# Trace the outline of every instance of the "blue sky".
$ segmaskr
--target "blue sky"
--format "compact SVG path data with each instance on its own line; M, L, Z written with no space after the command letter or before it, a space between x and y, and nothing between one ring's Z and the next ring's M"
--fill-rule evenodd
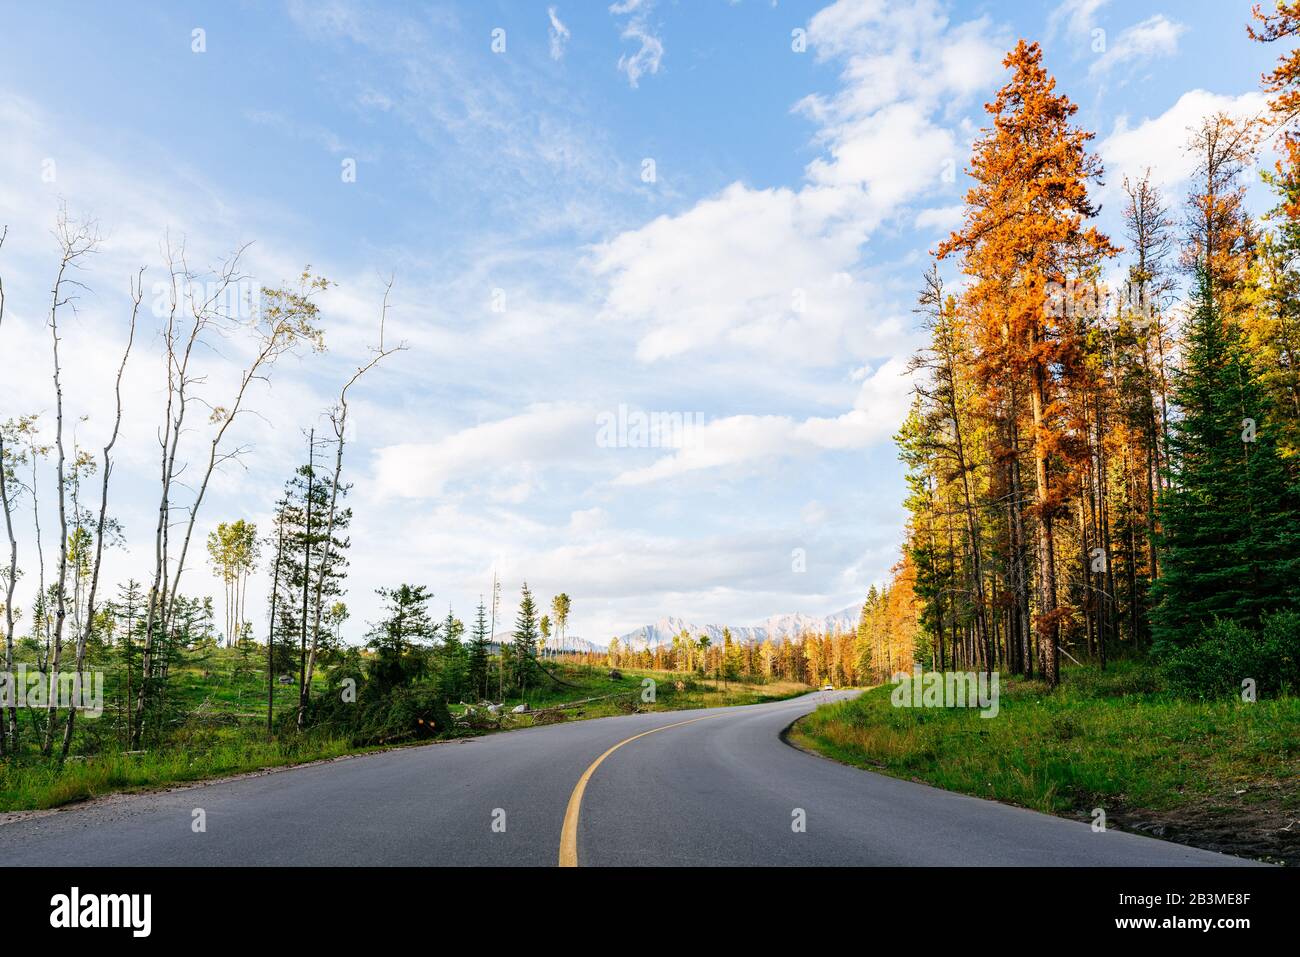
M1187 189L1186 127L1208 111L1257 112L1259 75L1278 53L1245 39L1248 2L891 3L683 2L370 4L340 0L323 3L24 5L9 9L0 42L0 218L11 226L1 263L10 307L0 341L7 381L0 417L53 409L43 311L55 261L49 231L59 204L99 222L104 239L67 332L69 402L83 446L102 444L113 361L124 335L127 275L146 264L146 288L162 277L159 242L184 237L192 263L212 263L247 241L245 268L272 285L309 264L340 284L322 299L330 354L282 363L237 438L255 450L221 476L199 522L266 517L311 428L372 339L385 276L395 275L390 328L409 348L367 378L357 394L347 470L355 513L349 591L354 638L374 614L376 585L421 581L465 617L498 570L509 606L524 578L545 598L563 589L573 597L572 633L602 641L664 615L743 625L780 612L828 613L854 602L898 559L903 485L890 438L907 403L906 358L917 343L911 306L929 250L957 219L970 143L1002 78L1000 58L1019 36L1036 39L1107 164L1103 222L1118 238L1118 182L1149 164L1176 206ZM130 543L109 557L109 578L146 577L160 365L152 315L133 364L113 503ZM695 414L705 423L676 448L607 448L596 441L596 420L619 409ZM233 342L209 355L214 402L240 359ZM188 590L221 594L206 568L192 565Z

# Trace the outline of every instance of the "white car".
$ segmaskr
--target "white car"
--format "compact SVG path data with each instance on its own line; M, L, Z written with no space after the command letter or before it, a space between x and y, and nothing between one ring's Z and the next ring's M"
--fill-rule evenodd
M827 684L820 690L827 691L831 691L835 690L833 685Z

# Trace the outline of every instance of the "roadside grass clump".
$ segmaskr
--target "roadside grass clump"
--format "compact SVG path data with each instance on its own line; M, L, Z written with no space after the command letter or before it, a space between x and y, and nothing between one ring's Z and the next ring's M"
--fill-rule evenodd
M1100 805L1160 811L1261 784L1289 786L1294 804L1300 729L1300 700L1289 697L1265 698L1251 704L1235 698L1207 701L1182 698L1159 686L1143 662L1118 662L1107 670L1067 667L1060 689L1051 694L1037 681L1003 680L999 715L983 719L977 709L893 707L890 686L878 687L850 701L824 706L798 722L791 736L799 743L841 761L981 797L992 798L1051 813L1078 815Z
M172 748L135 754L98 754L81 759L71 758L62 764L38 759L13 760L0 764L0 811L45 809L115 793L182 783L341 756L350 752L348 740L321 736L304 736L270 741L234 738L218 741L201 750Z

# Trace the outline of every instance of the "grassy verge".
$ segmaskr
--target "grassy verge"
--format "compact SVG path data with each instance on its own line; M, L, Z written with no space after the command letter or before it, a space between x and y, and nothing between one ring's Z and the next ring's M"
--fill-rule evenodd
M114 793L146 790L377 750L351 747L346 739L315 733L267 738L264 713L265 678L228 669L210 660L174 676L174 693L184 699L185 722L174 730L165 746L138 753L122 753L114 735L100 730L115 721L111 694L103 719L80 722L76 750L95 747L96 751L61 763L32 753L0 762L0 812L45 809ZM530 692L527 703L531 712L586 698L601 699L538 716L533 713L506 716L496 732L560 721L588 719L638 711L668 711L782 700L811 690L803 684L776 682L762 685L740 682L716 683L709 679L652 671L623 672L621 679L610 679L608 670L547 663L566 684L548 682ZM277 714L296 705L296 689L276 687ZM656 702L648 703L639 700L644 677L656 680ZM521 700L507 697L507 709ZM460 736L483 733L461 729ZM463 705L453 705L453 713L463 712Z
M30 761L0 768L0 811L45 809L117 792L136 791L318 760L357 752L343 739L305 737L290 741L231 740L194 752L172 748L133 754L102 754L81 759L71 758L61 766L55 761Z
M842 762L993 800L1091 821L1093 808L1103 808L1108 824L1232 853L1300 864L1300 765L1300 699L1194 701L1177 698L1161 690L1147 665L1121 662L1105 672L1084 668L1066 669L1061 687L1050 695L1040 682L1010 680L1002 683L1000 714L987 720L974 710L893 707L890 700L891 686L878 687L849 702L824 706L798 723L791 735L795 742Z

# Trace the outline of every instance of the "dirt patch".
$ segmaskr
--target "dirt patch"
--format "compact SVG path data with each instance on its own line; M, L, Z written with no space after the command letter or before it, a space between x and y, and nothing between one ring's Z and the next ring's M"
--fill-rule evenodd
M1127 831L1223 853L1295 867L1300 866L1300 793L1295 785L1278 782L1262 782L1244 788L1240 787L1190 802L1179 807L1158 811L1120 806L1106 808L1108 823Z

